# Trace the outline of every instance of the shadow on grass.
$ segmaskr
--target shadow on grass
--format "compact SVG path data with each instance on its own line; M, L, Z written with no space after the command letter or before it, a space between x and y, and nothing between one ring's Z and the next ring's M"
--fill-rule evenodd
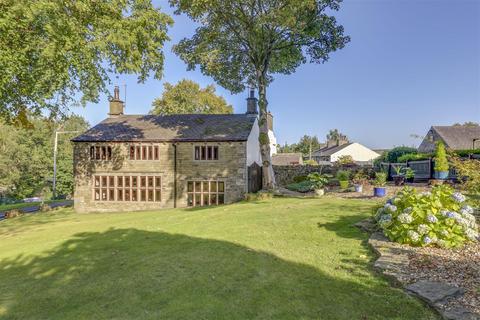
M134 229L112 229L102 233L80 233L52 250L39 257L20 256L0 262L0 319L35 319L115 318L120 319L250 319L254 318L273 319L414 319L430 319L435 317L415 300L396 290L391 289L381 281L368 281L361 283L339 279L323 273L313 267L283 260L270 254L227 242L159 232L151 232Z

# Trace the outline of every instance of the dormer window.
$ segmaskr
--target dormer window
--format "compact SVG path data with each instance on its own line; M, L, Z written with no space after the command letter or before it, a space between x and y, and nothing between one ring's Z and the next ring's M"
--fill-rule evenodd
M112 158L112 147L110 146L91 146L90 149L90 159L93 160L97 160L110 161Z
M194 149L194 159L197 161L203 161L218 160L219 158L219 153L218 146L195 146Z

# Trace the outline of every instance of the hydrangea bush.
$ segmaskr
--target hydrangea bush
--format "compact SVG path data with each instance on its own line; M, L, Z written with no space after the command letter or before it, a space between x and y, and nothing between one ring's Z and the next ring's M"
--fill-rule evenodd
M458 247L469 241L479 241L479 229L473 212L473 208L466 204L466 197L460 193L455 191L447 185L441 185L433 188L431 192L420 192L410 187L406 187L393 198L387 201L384 206L377 209L375 215L375 219L378 225L390 240L415 246L436 246L444 248Z

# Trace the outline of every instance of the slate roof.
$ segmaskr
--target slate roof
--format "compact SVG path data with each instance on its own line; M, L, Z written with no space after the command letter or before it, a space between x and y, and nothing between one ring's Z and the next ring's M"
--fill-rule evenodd
M472 145L473 139L480 139L480 126L432 126L432 130L436 131L436 132L444 141L447 147L454 150L460 150L471 149ZM480 145L480 141L476 146Z
M279 154L274 154L272 157L272 164L275 165L288 165L299 164L303 164L303 157L302 153L277 153Z
M326 147L318 150L314 152L315 156L330 156L339 151L353 144L353 142L349 142L342 145L330 147L331 148Z
M124 115L107 118L81 135L80 135L71 140L77 142L105 142L110 141L119 142L142 141L166 141L177 142L200 141L246 141L251 131L256 118L243 114L179 114L162 116L156 115Z

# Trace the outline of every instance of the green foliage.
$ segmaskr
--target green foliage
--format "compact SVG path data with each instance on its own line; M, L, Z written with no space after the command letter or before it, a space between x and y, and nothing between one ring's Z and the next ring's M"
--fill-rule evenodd
M461 157L466 157L472 154L480 154L480 149L468 149L464 150L457 150L453 153Z
M387 177L387 173L383 172L376 172L375 174L374 185L377 187L383 187L386 185Z
M435 170L439 172L447 171L449 170L449 166L445 148L444 144L440 142L438 142L436 146L435 157Z
M360 185L364 185L368 184L368 179L369 177L367 173L362 169L363 170L359 170L353 175L352 182L355 184Z
M154 8L150 0L109 0L87 1L29 0L5 0L0 3L0 117L9 122L26 122L29 114L40 115L47 110L54 114L64 113L70 105L91 101L96 102L101 92L108 93L109 73L118 74L138 74L138 79L141 83L152 73L157 80L162 77L164 56L162 50L165 41L169 40L167 36L167 27L174 22L171 18Z
M408 167L406 169L405 167L404 174L405 174L405 178L409 179L414 178L415 174L415 172L412 168Z
M199 84L191 80L184 79L173 85L167 82L164 85L164 90L161 97L154 100L152 104L153 108L151 112L153 114L161 115L172 114L229 114L233 113L233 109L231 105L228 105L224 98L216 94L214 85L210 85L205 88L201 88Z
M453 166L457 172L459 179L462 183L462 187L470 194L475 195L480 195L480 161L472 159L460 159L457 157L453 157L451 158Z
M416 153L408 153L398 157L396 162L401 163L409 161L427 160L429 159L433 156L432 154Z
M305 165L317 166L319 164L313 159L309 159L305 161L304 162Z
M327 176L321 174L317 172L313 172L315 173L310 173L307 177L308 181L312 184L312 188L315 189L323 189L328 182L329 181L327 177Z
M336 174L336 178L340 181L349 181L351 174L352 173L348 170L338 170Z
M275 195L271 192L265 191L260 191L256 193L247 193L245 196L245 201L250 202L260 201L272 199L274 196Z
M268 135L267 133L261 132L259 135L259 141L260 145L267 145L269 144L269 140Z
M313 136L305 135L301 137L298 143L288 144L286 143L282 146L281 144L278 148L278 153L291 153L300 152L305 156L309 156L310 152L314 152L322 147L322 145L319 141L318 136Z
M387 152L383 155L383 161L393 163L402 162L398 159L402 156L406 154L417 154L417 150L415 148L403 146L399 146L401 147L396 147Z
M331 129L326 136L326 140L329 141L348 141L348 137L344 134L343 134L337 129Z
M458 247L469 241L475 241L478 236L478 227L471 207L465 204L465 197L459 193L454 193L453 189L446 185L440 185L433 188L431 192L419 193L413 188L406 187L394 198L390 200L381 208L376 211L375 217L378 224L392 241L409 244L415 246L438 246L444 248Z
M51 193L51 185L53 174L53 145L55 130L70 131L83 131L88 128L88 124L82 117L73 116L57 123L52 120L39 117L30 118L31 128L19 127L0 123L0 189L5 190L6 196L19 199L38 195L48 197ZM70 195L73 191L73 146L69 140L76 134L61 134L59 138L57 164L57 195Z
M293 178L293 180L296 184L297 183L301 182L306 181L308 176L304 175L300 176L297 176Z
M351 165L355 163L352 156L350 155L343 155L339 157L335 163L337 165L342 166L347 165Z
M310 192L314 190L313 184L311 181L307 180L304 181L287 185L287 189L298 192L303 193L305 193Z

